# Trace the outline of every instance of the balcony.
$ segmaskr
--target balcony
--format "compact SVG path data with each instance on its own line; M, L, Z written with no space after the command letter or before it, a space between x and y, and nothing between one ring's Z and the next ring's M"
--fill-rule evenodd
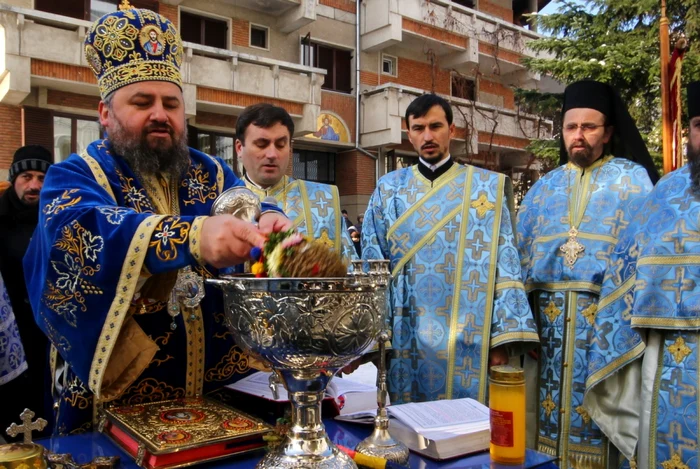
M217 0L221 3L252 10L264 13L277 18L277 24L276 29L284 33L291 33L316 20L316 0ZM181 4L184 0L160 0L164 3L176 6Z
M500 76L504 84L529 82L532 86L540 80L539 75L528 72L520 62L520 57L536 57L535 53L527 44L540 36L533 32L484 13L444 0L400 0L366 0L363 4L361 23L361 48L367 52L380 51L392 46L409 50L424 50L427 46L440 57L440 67L447 69L455 69L463 73L472 73L478 67L482 73Z
M523 149L532 138L551 138L552 121L540 120L537 116L522 114L481 103L447 96L443 96L450 102L453 108L454 122L457 128L457 138L452 140L451 153L456 156L489 152L508 157L512 161L525 156ZM363 92L361 104L361 124L362 132L360 140L362 146L370 148L399 145L407 139L403 120L407 106L418 96L423 94L423 90L390 83ZM465 129L472 129L468 134Z
M185 59L182 69L186 115L194 118L198 109L227 114L238 114L246 106L262 99L284 106L295 119L299 134L315 131L321 103L321 88L326 70L185 42ZM94 77L85 60L83 53L83 41L90 22L32 10L0 5L0 31L5 40L0 42L0 103L18 105L31 93L31 87L42 87L91 95L99 95Z

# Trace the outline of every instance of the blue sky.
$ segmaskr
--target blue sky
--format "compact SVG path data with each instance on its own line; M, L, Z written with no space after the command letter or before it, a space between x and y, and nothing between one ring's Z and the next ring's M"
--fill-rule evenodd
M552 0L546 7L542 9L540 13L544 13L546 14L551 13L555 13L558 11L559 7L559 1L557 0ZM583 4L584 2L583 0L579 0L577 3Z

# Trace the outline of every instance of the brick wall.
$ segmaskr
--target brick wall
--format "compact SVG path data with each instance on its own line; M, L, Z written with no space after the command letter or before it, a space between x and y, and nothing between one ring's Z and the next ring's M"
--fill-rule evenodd
M376 186L376 177L375 172L376 164L375 160L364 154L358 151L351 151L338 153L336 160L336 174L343 177L336 177L336 182L341 196L352 195L371 195Z
M16 150L22 146L21 112L21 108L17 106L12 106L0 104L0 132L0 169L8 170L11 164L13 156Z
M200 111L197 112L196 121L196 125L207 125L211 126L229 128L233 134L234 133L237 120L237 116L215 113Z
M31 59L31 75L44 76L53 78L92 84L96 84L97 80L91 69L87 67L76 66L47 61L36 59Z
M250 47L250 40L249 36L250 30L249 22L245 20L233 18L232 21L232 45L235 46Z
M433 81L430 64L401 57L398 57L398 77L366 71L361 71L360 78L361 83L366 85L375 86L386 83L394 83L402 85L430 91ZM434 92L450 95L450 71L442 69L441 70L438 63L434 68L435 69L434 82Z
M503 97L504 108L509 109L515 109L514 98L514 92L511 88L496 82L492 82L483 78L479 80L479 91Z
M514 148L523 149L530 143L530 139L509 136L499 135L497 134L493 135L493 140L491 140L491 132L479 132L478 136L478 140L480 144L489 144L491 141L493 145L498 146Z
M502 19L511 23L513 22L513 12L512 8L503 7L485 0L479 0L478 5L478 9L483 12L488 14Z
M299 103L268 98L262 96L250 95L240 93L197 86L197 99L200 101L205 101L236 106L245 107L263 102L269 103L278 106L282 107L291 114L299 116L303 114L303 105Z
M402 20L402 29L419 35L428 37L446 43L452 44L461 47L466 48L469 40L466 36L459 35L451 32L444 29L418 22L404 17Z
M100 101L99 97L83 95L79 94L48 89L47 92L47 104L51 105L68 107L95 111L98 109L98 105Z
M319 0L319 4L339 9L347 12L354 13L356 12L356 7L357 3L353 0Z
M348 127L350 141L354 143L355 135L355 100L353 96L345 96L337 93L322 91L322 96L321 107L322 111L329 110L339 115L344 120Z
M177 29L179 25L179 16L178 7L173 5L169 5L161 2L159 6L159 13L171 21Z
M516 52L515 52L501 48L497 50L495 46L487 43L479 42L479 52L488 55L492 57L497 56L501 60L503 60L519 64L521 61L522 55Z

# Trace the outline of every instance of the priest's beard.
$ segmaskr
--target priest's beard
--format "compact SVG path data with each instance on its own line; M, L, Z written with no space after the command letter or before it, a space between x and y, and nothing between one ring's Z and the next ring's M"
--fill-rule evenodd
M567 151L569 155L569 160L581 168L586 168L595 162L598 158L594 156L592 147L589 143L584 140L572 142ZM582 150L571 151L574 144L575 146L581 145L585 148Z
M181 177L190 166L189 151L187 145L187 130L178 136L169 124L150 123L139 133L129 131L123 127L118 119L113 118L108 137L111 144L116 153L121 156L135 173L143 175L153 175L159 173L168 176ZM158 139L153 143L149 143L148 134L152 131L167 131L170 136L170 142L166 139Z
M689 143L687 147L687 153L688 163L690 175L691 185L691 189L693 193L696 197L700 197L700 148L695 148Z

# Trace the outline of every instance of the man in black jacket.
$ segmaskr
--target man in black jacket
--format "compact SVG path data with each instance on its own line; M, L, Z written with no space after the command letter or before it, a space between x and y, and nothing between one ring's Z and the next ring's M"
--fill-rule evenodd
M22 263L23 258L38 221L39 207L39 197L45 174L53 159L51 153L40 145L30 145L18 149L15 153L9 173L9 178L12 184L0 198L0 273L4 281L17 324L26 356L28 369L16 378L0 387L0 432L6 439L5 430L13 421L19 423L19 414L26 408L30 408L40 417L51 420L50 391L51 387L48 378L48 339L35 323L31 307L28 300Z

